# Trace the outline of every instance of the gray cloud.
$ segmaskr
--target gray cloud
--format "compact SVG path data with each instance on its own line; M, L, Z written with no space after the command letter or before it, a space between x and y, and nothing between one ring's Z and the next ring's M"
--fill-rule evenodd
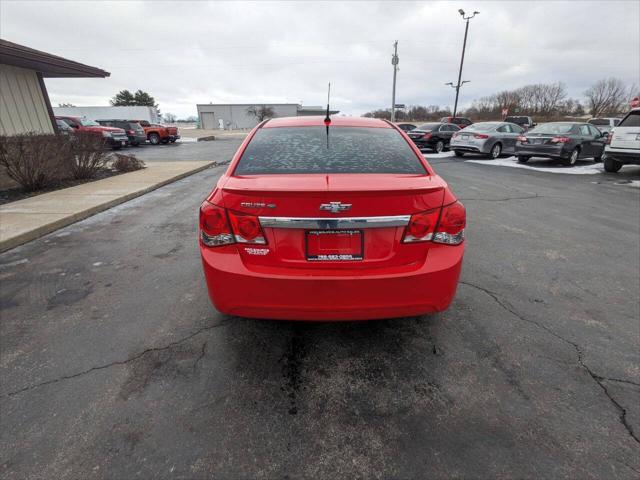
M456 9L481 10L481 14L472 20L463 78L472 81L463 87L461 101L463 105L480 96L532 82L565 81L571 96L580 97L584 88L602 77L617 76L629 83L640 83L640 2L547 1L529 2L275 2L14 2L0 1L0 35L6 39L111 71L109 79L49 79L47 84L53 103L69 102L79 105L105 105L119 89L143 89L153 94L163 110L183 116L195 114L195 103L220 102L303 102L308 105L325 103L327 81L332 81L333 105L345 113L356 114L390 105L392 68L390 62L392 41L399 40L400 66L397 101L408 104L453 104L453 90L444 83L456 80L464 25Z

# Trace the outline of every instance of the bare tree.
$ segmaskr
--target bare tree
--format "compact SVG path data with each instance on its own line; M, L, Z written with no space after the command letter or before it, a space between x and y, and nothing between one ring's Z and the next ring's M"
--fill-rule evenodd
M261 122L267 118L270 118L274 116L273 108L263 105L261 106L249 106L246 110L247 115L254 117L260 122Z
M627 102L628 91L623 81L617 78L611 77L609 78L600 80L590 87L584 92L587 102L587 109L590 114L595 117L607 114L615 114L624 110Z
M163 113L162 116L165 122L170 123L175 123L177 116L171 113Z

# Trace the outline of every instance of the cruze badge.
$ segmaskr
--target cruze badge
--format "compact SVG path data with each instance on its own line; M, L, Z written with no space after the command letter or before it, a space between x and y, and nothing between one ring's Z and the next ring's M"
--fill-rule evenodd
M243 207L248 208L276 208L276 205L272 203L254 202L242 202L239 204Z
M344 204L338 201L339 202L331 202L320 205L320 210L324 211L328 211L332 213L338 213L344 211L350 210L352 204Z

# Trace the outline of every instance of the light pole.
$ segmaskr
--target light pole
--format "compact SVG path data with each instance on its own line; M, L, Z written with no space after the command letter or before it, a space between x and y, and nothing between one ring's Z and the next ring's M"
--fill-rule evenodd
M463 18L466 22L464 39L461 59L460 63L458 79L457 84L454 85L451 81L445 85L451 85L456 91L455 102L454 106L453 115L455 117L457 112L457 108L460 88L464 83L468 83L470 81L462 81L461 83L461 78L463 66L466 47L467 38L469 25L469 20L481 12L474 11L472 15L466 17L464 10L460 9L458 11Z
M397 54L397 49L398 41L395 41L394 46L394 53L392 57L392 63L394 71L393 72L393 79L392 96L391 117L391 121L395 123L395 103L396 81L396 77L398 68L397 66L399 62L399 58Z

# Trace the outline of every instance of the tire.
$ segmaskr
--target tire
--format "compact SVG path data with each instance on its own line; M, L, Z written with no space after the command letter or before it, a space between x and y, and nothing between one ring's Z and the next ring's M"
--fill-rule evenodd
M176 141L176 139L172 139L171 141L170 139L170 143L175 143Z
M495 159L499 158L502 152L502 145L499 143L495 143L492 147L489 154L490 158Z
M564 166L574 166L576 163L578 159L580 151L579 148L575 148L571 153L569 157L567 158L563 158L561 161Z
M445 146L443 141L439 140L436 144L435 148L434 149L436 153L442 153L444 150L444 146Z
M604 159L604 169L605 171L610 173L614 173L619 171L623 165L622 163L612 158L608 157Z
M464 156L464 152L456 150L454 150L454 153L456 157L462 157Z
M167 144L169 143L169 139L162 139L161 142L163 144Z
M149 142L153 145L158 145L160 142L160 136L156 133L150 133L148 137Z
M518 155L517 159L519 163L527 163L530 158L529 156L519 155Z

